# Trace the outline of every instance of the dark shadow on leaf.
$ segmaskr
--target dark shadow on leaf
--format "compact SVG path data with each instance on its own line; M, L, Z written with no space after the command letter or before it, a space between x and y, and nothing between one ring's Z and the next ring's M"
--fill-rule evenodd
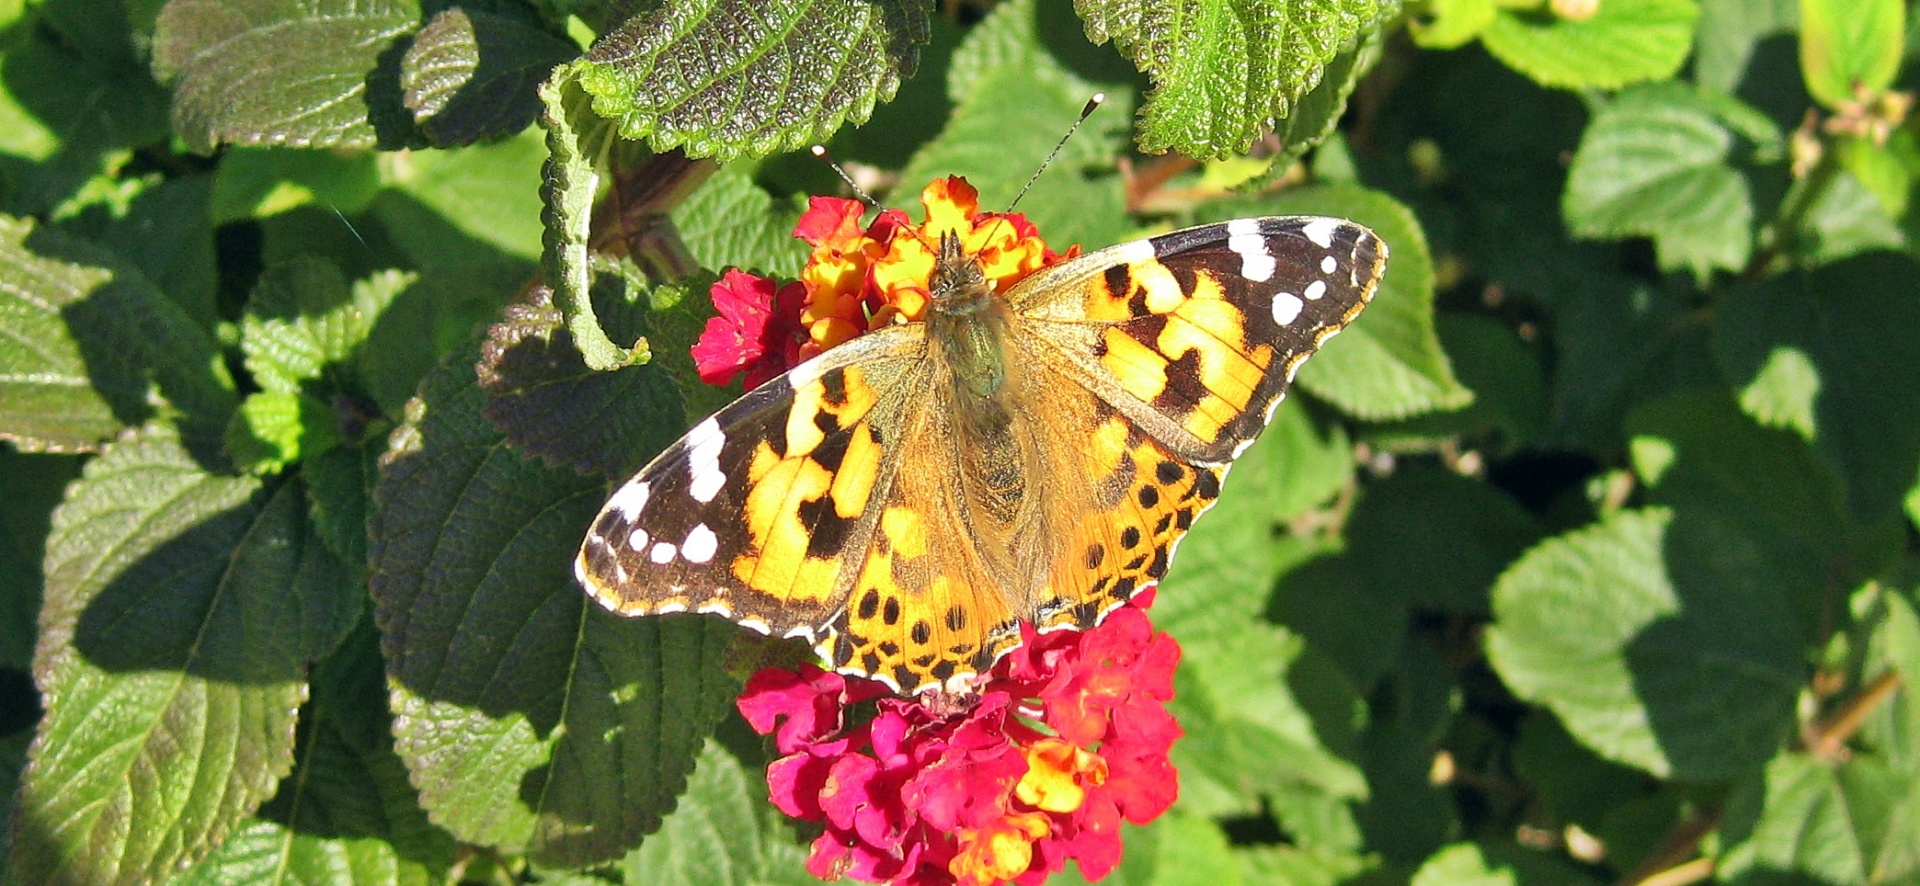
M532 16L500 15L455 6L433 15L413 40L400 73L404 101L424 134L438 147L454 147L520 131L533 122L542 108L535 90L555 66L579 54L577 47L563 36L546 32ZM456 85L445 82L452 67L464 66L464 75Z

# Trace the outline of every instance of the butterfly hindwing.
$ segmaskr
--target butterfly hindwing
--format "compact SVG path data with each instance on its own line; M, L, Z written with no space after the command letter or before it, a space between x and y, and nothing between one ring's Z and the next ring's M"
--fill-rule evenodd
M862 550L872 527L861 523L871 491L895 465L890 437L916 399L898 390L915 384L920 328L894 327L832 350L763 385L703 421L614 492L592 525L575 563L578 580L608 609L630 615L691 611L717 613L764 634L815 638L844 602L844 555Z

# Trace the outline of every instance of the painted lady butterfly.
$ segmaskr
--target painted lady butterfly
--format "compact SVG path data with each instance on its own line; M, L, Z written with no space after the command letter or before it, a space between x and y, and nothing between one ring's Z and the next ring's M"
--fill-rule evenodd
M1020 620L1043 629L1088 627L1166 571L1177 541L1216 497L1228 468L1264 428L1302 361L1361 312L1383 275L1387 246L1364 226L1333 218L1271 216L1208 224L1112 247L1040 269L1000 295L952 237L940 242L926 322L887 327L822 353L703 420L614 493L586 536L575 567L580 581L604 607L630 616L686 611L716 613L763 634L807 638L834 667L910 690L960 690L1018 643Z

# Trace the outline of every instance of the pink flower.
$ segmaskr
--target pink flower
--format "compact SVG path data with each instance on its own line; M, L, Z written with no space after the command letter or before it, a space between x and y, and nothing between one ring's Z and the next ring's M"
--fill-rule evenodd
M1039 634L1025 627L1023 645L997 663L971 696L891 697L883 684L803 666L799 673L771 668L754 675L738 704L756 731L772 735L782 756L768 767L771 800L787 815L825 825L809 857L808 869L824 879L850 878L896 886L1036 884L1074 858L1087 878L1099 879L1119 864L1121 821L1143 824L1163 813L1177 797L1177 776L1166 755L1182 731L1165 710L1180 649L1169 635L1154 633L1142 609L1153 600L1149 590L1090 630ZM849 708L877 698L874 715L863 722L850 723Z

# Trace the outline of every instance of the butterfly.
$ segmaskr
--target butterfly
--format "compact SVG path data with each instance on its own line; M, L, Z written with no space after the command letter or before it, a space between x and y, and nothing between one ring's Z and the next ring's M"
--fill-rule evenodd
M575 566L580 583L606 608L626 615L711 612L764 635L805 638L836 670L884 681L897 691L962 691L1020 642L1020 626L1086 629L1166 572L1178 540L1217 497L1228 468L1266 426L1303 361L1359 314L1382 279L1388 248L1371 230L1344 219L1298 216L1235 219L1123 243L1042 268L999 293L951 236L938 243L925 322L888 326L826 351L758 387L695 426L612 494L584 539Z

